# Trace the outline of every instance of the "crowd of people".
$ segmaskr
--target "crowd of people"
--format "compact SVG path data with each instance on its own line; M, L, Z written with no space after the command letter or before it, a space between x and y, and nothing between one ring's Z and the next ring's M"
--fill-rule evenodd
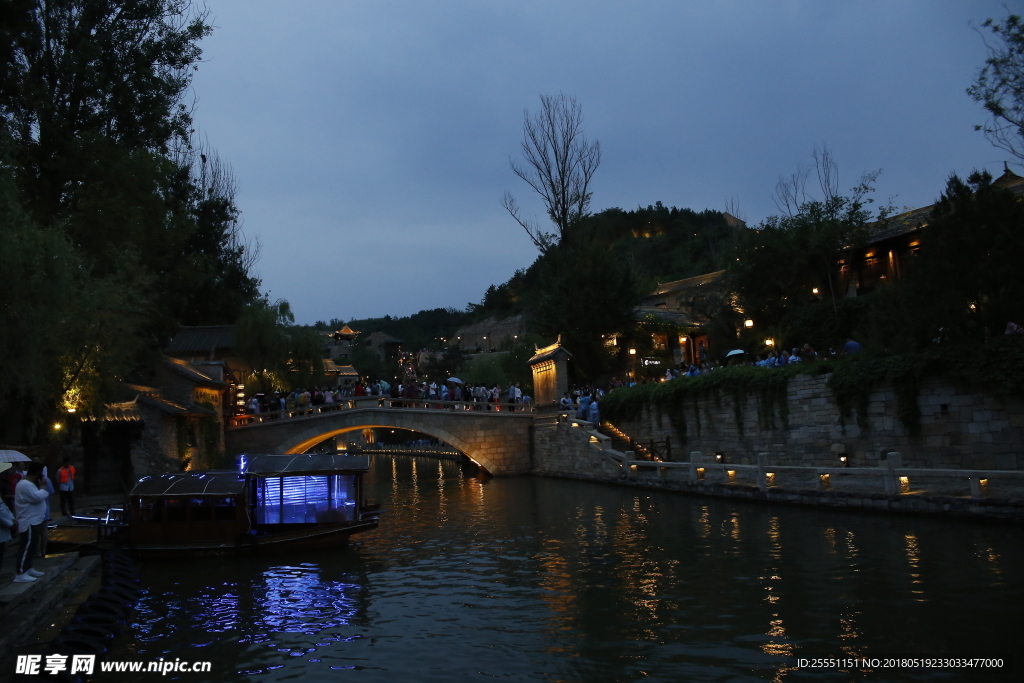
M790 350L782 349L770 349L746 361L746 354L739 353L733 360L726 358L727 364L740 365L740 364L771 368L783 367L798 363L822 360L831 360L843 355L854 355L861 352L861 344L849 337L840 352L833 347L822 353L815 350L811 344L805 344L801 347L794 347ZM668 368L663 379L668 380L684 377L697 377L726 366L718 361L704 360L677 368Z
M0 476L0 564L3 560L7 542L17 536L20 541L16 564L15 583L27 583L36 581L43 573L32 568L33 560L45 554L47 522L51 521L50 498L55 492L54 486L41 459L37 457L26 463L15 463ZM63 515L74 514L74 495L76 471L69 459L65 458L62 467L57 470L57 479Z
M420 382L410 379L400 382L390 383L381 379L364 383L360 381L351 387L314 387L310 389L297 388L289 392L273 392L269 394L256 394L246 401L245 407L247 414L256 415L267 413L291 413L325 405L339 404L350 398L377 397L413 401L437 401L446 407L470 410L505 410L515 411L531 405L531 397L523 392L518 382L511 383L505 390L496 384L489 386L485 384L466 384L457 379L446 382ZM445 405L452 402L462 404L455 406ZM400 407L400 403L393 403L394 407Z

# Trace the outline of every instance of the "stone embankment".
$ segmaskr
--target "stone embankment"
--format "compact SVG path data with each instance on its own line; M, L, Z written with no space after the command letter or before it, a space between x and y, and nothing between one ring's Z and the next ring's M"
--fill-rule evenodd
M737 464L756 464L758 455L765 452L774 464L830 467L844 457L850 467L877 467L888 452L901 452L903 467L992 470L1024 470L1024 396L1001 396L977 387L957 387L932 379L922 384L918 398L921 427L919 436L911 435L897 416L898 406L894 388L886 387L870 393L862 428L853 414L844 418L827 383L828 375L793 377L789 383L784 413L775 405L770 419L760 410L756 396L745 397L737 407L730 395L704 399L686 405L680 415L685 418L685 444L668 416L646 411L639 419L614 425L637 441L673 439L673 449L681 453L697 451L708 454L722 454L727 461Z
M759 424L757 407L752 397L743 408L739 426L730 399L710 400L687 411L686 444L667 418L647 413L636 421L615 426L638 442L673 440L674 462L658 462L612 448L610 438L568 415L539 418L535 427L533 473L731 498L865 510L958 515L1024 521L1024 470L1021 466L1024 425L1024 400L961 390L933 382L921 391L922 434L911 437L895 417L895 393L886 389L872 394L865 429L851 419L843 420L822 377L800 377L790 383L788 423Z
M34 562L36 568L45 574L36 581L29 583L9 583L0 589L0 622L4 627L0 633L0 681L7 674L14 671L13 657L17 654L24 654L39 643L38 638L48 639L43 630L54 621L60 621L61 612L74 609L76 602L94 581L98 582L100 574L100 558L96 556L80 557L77 552L50 555ZM4 562L4 570L13 570L13 563Z

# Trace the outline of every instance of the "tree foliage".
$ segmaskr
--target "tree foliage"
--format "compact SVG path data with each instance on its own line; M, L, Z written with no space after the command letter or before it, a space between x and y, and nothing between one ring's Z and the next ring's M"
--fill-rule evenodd
M816 266L832 241L816 246L817 212L806 212L791 218L769 220L741 246L740 259L731 270L746 315L754 319L758 335L773 335L792 346L810 343L817 348L839 347L848 336L855 338L873 353L910 354L925 351L939 344L982 345L1003 332L1008 321L1024 321L1024 276L1019 264L1024 261L1024 240L1019 231L1024 222L1024 206L1012 192L994 183L987 172L975 172L965 180L951 176L922 233L920 253L905 264L904 279L864 295L832 301L830 296L811 296L812 286L825 294L824 271ZM830 228L860 235L867 227L859 217L850 226ZM832 263L847 254L839 249L832 254ZM856 236L849 243L856 246Z
M563 343L573 354L574 365L581 378L593 379L611 370L616 357L603 345L603 336L632 329L635 324L633 309L639 299L637 281L630 269L619 259L608 244L596 239L584 223L580 223L557 244L548 250L540 262L539 282L531 297L530 310L532 325L542 337L552 340L561 334Z
M991 32L992 42L985 40L989 55L974 84L967 89L968 96L980 103L991 116L989 123L974 127L983 132L993 145L1008 152L1020 160L1024 160L1024 23L1018 15L1010 14L1003 23L990 19L981 26Z
M988 172L974 172L964 181L955 175L951 176L940 199L933 209L916 272L907 284L912 289L907 321L918 321L921 328L918 338L920 343L929 343L936 337L961 339L981 342L1004 331L1008 321L1024 321L1024 236L1024 204L1010 191L993 183Z
M753 230L746 231L728 268L730 281L745 316L753 320L762 335L766 332L785 342L792 331L792 316L805 307L822 299L833 317L838 320L840 301L845 293L835 291L834 275L836 264L846 251L863 243L869 224L877 218L884 219L890 211L885 206L876 217L869 207L873 200L869 196L879 172L865 173L847 197L837 193L837 169L827 149L815 152L815 166L822 192L821 198L811 198L804 185L808 174L801 169L791 177L780 180L776 193L776 203L782 213L767 218Z
M281 300L271 303L264 297L248 304L234 326L236 343L235 352L252 368L253 376L259 390L265 393L275 390L290 390L297 387L308 388L324 384L323 343L315 328L294 325L294 316L287 301Z
M248 272L258 251L242 237L231 170L207 144L197 144L188 95L192 74L202 54L198 42L210 32L205 11L184 0L10 0L0 3L0 173L4 187L0 200L4 237L5 345L0 375L19 379L0 386L0 408L10 417L0 439L31 438L32 427L59 409L96 412L112 397L116 383L152 359L179 324L231 323L258 294L259 282ZM25 340L38 340L32 349Z

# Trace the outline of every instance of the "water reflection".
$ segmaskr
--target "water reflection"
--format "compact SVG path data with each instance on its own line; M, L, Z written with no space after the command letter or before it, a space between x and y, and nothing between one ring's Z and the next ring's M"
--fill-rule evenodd
M1024 587L1005 577L1020 574L1024 553L1022 530L906 517L887 517L737 503L560 480L479 477L452 460L374 456L367 494L389 510L378 531L356 538L348 549L308 556L145 565L144 577L149 593L140 607L134 637L116 646L129 659L163 656L198 658L190 648L198 646L226 667L208 680L333 681L344 668L363 681L445 681L460 678L554 681L811 680L821 677L793 669L793 656L1015 651L1012 625L1024 604ZM914 675L889 672L888 680L914 679Z

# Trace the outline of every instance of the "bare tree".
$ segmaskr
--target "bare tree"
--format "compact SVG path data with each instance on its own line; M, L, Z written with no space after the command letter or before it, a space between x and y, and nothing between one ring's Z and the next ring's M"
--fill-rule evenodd
M821 148L815 147L812 154L815 164L815 168L824 202L828 203L839 195L839 182L838 167L826 143Z
M225 250L238 255L238 265L247 272L253 270L259 259L262 246L257 236L249 236L244 232L241 219L235 207L238 188L237 177L230 164L222 158L205 137L200 141L178 141L170 146L169 155L173 163L188 174L191 183L196 191L195 202L220 201L226 209L223 216L224 225L223 246Z
M741 208L739 198L735 197L730 197L725 200L725 205L724 212L745 223L746 222L745 213Z
M800 166L789 177L781 176L776 186L773 202L780 212L792 218L801 212L802 206L813 199L808 193L806 188L811 168ZM839 177L838 166L830 149L825 143L821 148L815 146L812 153L814 168L822 195L821 203L829 205L839 196Z
M554 233L544 231L534 220L524 217L513 195L506 190L501 204L527 233L541 252L561 241L573 224L587 213L591 196L589 185L602 157L599 141L588 142L582 132L582 109L576 99L561 93L556 96L540 95L541 108L532 118L528 110L524 111L524 139L521 145L525 164L510 159L512 171L539 194L556 229Z
M805 167L799 167L789 177L780 176L772 200L779 212L787 216L792 217L798 214L801 206L807 202L809 198L806 191L806 184L809 173L809 169Z

